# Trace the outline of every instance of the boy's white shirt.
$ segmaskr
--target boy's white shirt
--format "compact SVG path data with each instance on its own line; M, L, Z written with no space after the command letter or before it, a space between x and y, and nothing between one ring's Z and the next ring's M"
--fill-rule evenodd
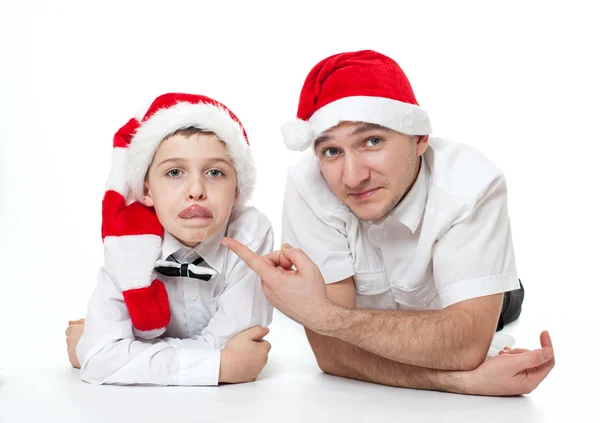
M103 268L98 272L98 284L89 301L84 333L77 347L77 355L81 365L81 379L87 382L97 384L218 385L220 362L220 351L233 336L255 325L266 326L271 324L273 309L262 292L260 279L236 255L220 244L221 237L227 236L238 240L261 256L273 250L273 236L271 224L266 216L253 207L233 211L228 224L216 235L192 249L181 244L166 231L160 259L164 260L171 255L180 262L191 262L200 255L204 260L201 266L209 266L218 273L209 281L183 277L168 277L155 272L153 276L163 281L168 293L171 312L171 320L163 337L151 340L136 339L133 334L131 320L121 291Z

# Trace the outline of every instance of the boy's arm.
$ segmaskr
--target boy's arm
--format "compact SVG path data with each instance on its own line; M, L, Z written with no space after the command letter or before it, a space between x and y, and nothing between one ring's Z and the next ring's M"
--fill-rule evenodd
M132 332L132 324L122 294L105 270L100 269L98 285L89 301L84 333L77 347L77 356L81 365L81 379L92 384L146 384L169 385L217 385L219 381L221 351L216 348L203 348L190 340L180 340L171 338L148 340L136 340Z
M235 335L253 326L267 327L272 322L273 308L268 301L262 291L260 278L240 259L235 254L229 253L225 289L218 297L216 313L203 330L198 339L208 348L221 348ZM272 251L273 245L273 237L271 225L260 233L256 233L254 239L244 239L241 235L238 239L248 245L251 250L260 255L265 255Z

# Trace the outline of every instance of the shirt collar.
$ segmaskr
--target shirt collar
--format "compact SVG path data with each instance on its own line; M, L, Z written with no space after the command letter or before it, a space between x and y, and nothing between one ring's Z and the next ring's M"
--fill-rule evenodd
M192 256L196 257L196 254L201 256L209 266L219 273L223 273L224 263L224 259L227 252L226 247L222 246L220 241L224 237L227 226L226 224L219 232L212 237L200 243L193 248L188 247L183 244L167 231L164 232L164 236L161 253L161 259L165 260L172 255L178 261L182 262L187 257L189 257L192 250L195 254Z
M410 229L414 235L421 221L424 212L429 190L429 168L423 157L421 157L421 163L418 176L415 182L406 196L398 204L388 217L398 221Z

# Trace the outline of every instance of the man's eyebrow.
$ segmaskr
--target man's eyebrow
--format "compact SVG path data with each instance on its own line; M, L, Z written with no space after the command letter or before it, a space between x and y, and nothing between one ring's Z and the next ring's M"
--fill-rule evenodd
M359 135L369 131L376 130L390 131L392 130L388 128L381 125L376 124L372 123L364 123L353 131L350 135L351 136Z
M353 131L349 136L354 136L362 134L373 130L388 131L392 131L391 129L378 124L370 123L364 123ZM331 136L327 134L323 134L316 139L314 144L314 148L317 149L318 145L324 142L331 140Z
M322 135L318 137L315 141L314 145L314 149L316 150L319 144L323 143L331 139L331 136L326 134L322 134Z

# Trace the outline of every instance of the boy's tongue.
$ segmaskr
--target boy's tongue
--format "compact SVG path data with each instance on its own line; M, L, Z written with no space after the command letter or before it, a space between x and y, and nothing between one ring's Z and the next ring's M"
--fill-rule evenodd
M195 204L190 206L184 210L179 214L179 217L184 219L199 218L211 218L212 214L209 210L201 206Z

